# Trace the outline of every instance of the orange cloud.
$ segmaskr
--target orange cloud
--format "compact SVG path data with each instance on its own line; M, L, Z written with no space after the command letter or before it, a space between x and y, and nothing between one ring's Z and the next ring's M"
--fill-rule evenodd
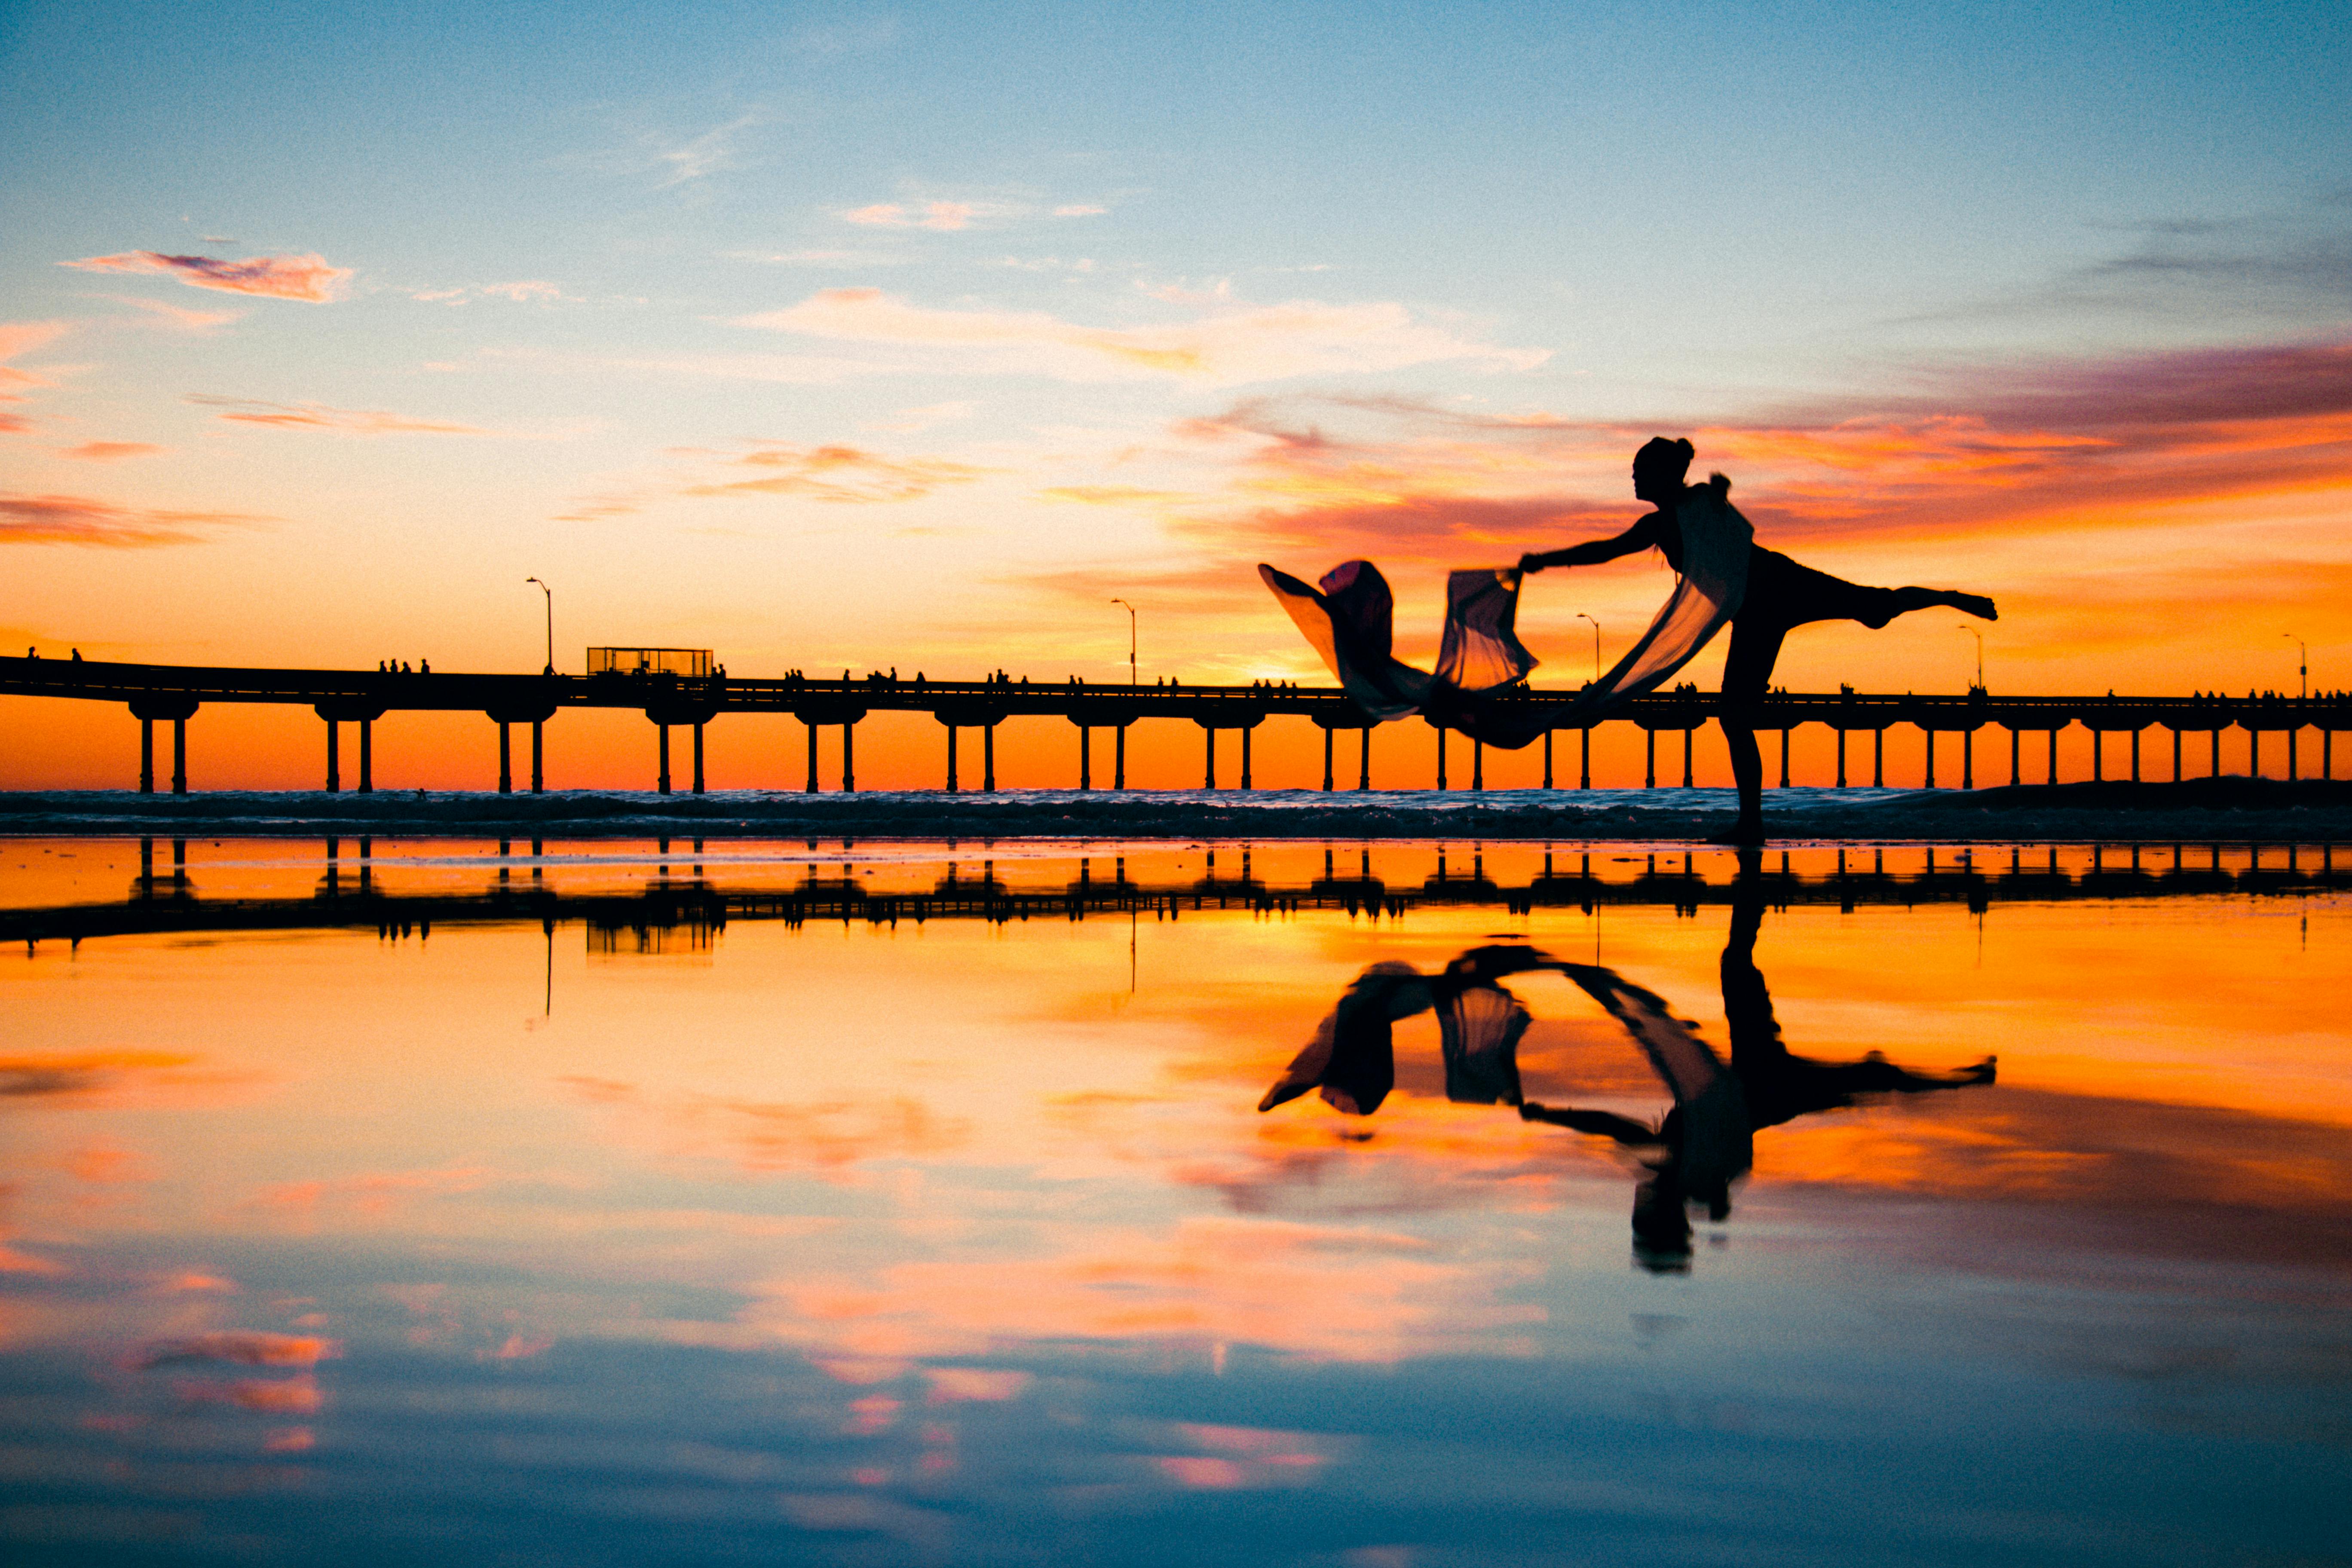
M127 508L89 498L67 495L0 494L0 544L73 544L117 549L192 542L203 538L205 530L256 523L266 520L247 514Z
M214 416L225 422L292 430L318 430L367 436L392 434L423 434L487 437L495 433L480 427L451 422L425 420L383 411L345 410L317 404L290 405L192 394L186 400L199 405L229 409Z
M244 1409L273 1415L310 1415L320 1408L321 1399L314 1379L309 1373L285 1380L246 1379L226 1384L210 1384L184 1380L173 1384L175 1394L190 1404L226 1404Z
M221 328L240 319L246 313L238 310L204 310L187 309L164 302L119 295L102 296L115 302L131 306L148 314L152 324L197 335L212 335Z
M679 493L691 496L745 494L794 494L831 502L905 501L922 498L945 486L971 483L986 475L985 469L938 458L898 459L845 446L805 447L765 443L729 460L730 466L756 470L760 477L689 485Z
M1080 381L1165 376L1212 383L1236 384L1304 375L1390 371L1423 363L1469 360L1497 368L1530 369L1549 356L1545 351L1507 349L1472 341L1414 320L1402 305L1389 302L1335 306L1313 301L1218 310L1189 322L1157 327L1097 328L1077 325L1043 312L941 310L912 305L870 287L822 290L798 305L746 318L740 324L830 339L940 351L958 356L955 367Z
M149 443L92 440L75 447L60 449L62 455L75 459L104 462L161 454L167 449Z
M340 297L345 281L352 276L352 269L331 267L318 254L256 257L236 261L196 256L179 256L140 250L59 263L84 271L162 273L194 287L309 302L329 302Z

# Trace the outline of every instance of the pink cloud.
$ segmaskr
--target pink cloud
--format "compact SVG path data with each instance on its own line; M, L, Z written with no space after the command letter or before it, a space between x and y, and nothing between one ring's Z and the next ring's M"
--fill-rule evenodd
M173 277L193 287L309 302L328 302L339 298L352 269L332 267L317 254L257 257L235 261L199 256L173 256L144 249L64 262L59 265L90 272L157 273Z
M684 495L795 494L830 502L905 501L922 498L943 487L976 482L987 470L940 458L898 458L845 446L802 447L781 444L763 444L730 460L730 467L751 469L757 477L692 484L681 489Z
M42 347L72 330L74 322L62 321L0 322L0 385L48 385L47 381L29 372L11 367L5 363Z
M966 228L981 210L973 204L952 202L930 202L917 208L902 204L877 204L841 214L845 221L862 226L898 228L920 228L944 232Z
M126 296L103 296L115 302L132 306L153 318L153 324L198 335L211 335L223 327L242 318L245 312L237 310L204 310L183 308L163 302Z
M244 514L127 508L83 496L0 493L0 544L75 544L99 547L129 548L192 542L203 537L205 530L256 523L265 520ZM87 1074L65 1068L74 1088L105 1070L94 1068ZM62 1092L57 1089L0 1089L0 1092ZM0 1081L5 1081L6 1066L0 1063Z
M289 405L253 400L192 395L186 401L201 405L229 410L214 416L224 422L282 429L320 431L353 435L420 434L486 437L495 434L481 427L452 422L420 419L384 411L347 410L317 404Z
M1076 217L1104 215L1109 210L1106 206L1090 205L1065 205L1053 208L1053 216L1056 217Z

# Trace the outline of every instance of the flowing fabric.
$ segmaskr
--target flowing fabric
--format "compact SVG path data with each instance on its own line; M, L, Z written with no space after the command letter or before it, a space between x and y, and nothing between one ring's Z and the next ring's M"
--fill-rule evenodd
M1514 625L1523 574L1514 568L1458 570L1449 574L1446 616L1436 672L1424 672L1393 657L1393 597L1384 578L1370 561L1343 563L1314 586L1265 563L1258 567L1262 578L1359 707L1379 722L1419 714L1490 744L1517 750L1553 729L1580 726L1665 683L1737 615L1744 599L1753 529L1729 502L1724 486L1687 489L1675 509L1685 560L1675 590L1643 636L1617 665L1584 690L1552 705L1506 712L1486 699L1521 681L1539 662L1517 639Z

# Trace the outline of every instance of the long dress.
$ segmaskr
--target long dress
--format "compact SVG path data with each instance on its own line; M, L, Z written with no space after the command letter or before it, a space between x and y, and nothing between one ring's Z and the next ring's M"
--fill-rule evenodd
M1486 699L1523 680L1539 662L1517 639L1514 625L1523 574L1515 568L1461 570L1449 574L1446 617L1436 671L1422 671L1392 656L1393 596L1384 578L1370 561L1346 562L1312 585L1265 563L1257 568L1265 584L1363 712L1378 722L1420 714L1490 744L1517 750L1551 729L1580 727L1669 680L1737 615L1744 598L1754 530L1717 485L1686 489L1675 509L1685 557L1675 588L1639 640L1613 668L1581 691L1559 702L1506 712Z

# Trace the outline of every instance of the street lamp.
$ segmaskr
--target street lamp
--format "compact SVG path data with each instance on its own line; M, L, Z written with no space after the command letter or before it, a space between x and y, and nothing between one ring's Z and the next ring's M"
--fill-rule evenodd
M1956 628L1968 633L1975 638L1977 646L1977 671L1974 689L1982 690L1985 685L1983 670L1983 637L1980 629L1960 623Z
M2281 635L2287 639L2296 641L2299 650L2299 681L2301 697L2307 700L2307 643L2289 631Z
M1587 620L1593 626L1594 633L1593 682L1597 683L1601 676L1601 634L1600 623L1594 617L1583 613L1578 613L1577 618Z
M547 659L543 674L552 676L555 672L552 660L551 589L535 575L526 578L527 584L541 585L546 599L547 637Z
M1140 686L1137 671L1136 641L1136 632L1137 619L1135 607L1122 597L1113 596L1109 602L1128 608L1130 616L1130 687Z

